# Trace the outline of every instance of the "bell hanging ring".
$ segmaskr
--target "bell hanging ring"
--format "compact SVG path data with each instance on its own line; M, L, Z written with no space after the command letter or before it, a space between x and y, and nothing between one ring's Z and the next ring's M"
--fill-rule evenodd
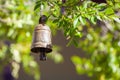
M33 39L31 48L31 52L35 53L39 53L40 55L40 60L45 61L46 59L46 53L48 53L52 52L52 48L51 37L51 31L49 27L45 24L43 23L44 21L43 20L38 22L40 23L35 27L33 35ZM42 15L40 19L44 18L43 17Z

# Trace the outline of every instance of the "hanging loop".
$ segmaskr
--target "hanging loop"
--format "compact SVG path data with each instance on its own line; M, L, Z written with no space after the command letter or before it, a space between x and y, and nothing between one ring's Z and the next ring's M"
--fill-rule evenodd
M43 8L44 8L42 0L41 0L40 5L40 16L44 15L43 14Z

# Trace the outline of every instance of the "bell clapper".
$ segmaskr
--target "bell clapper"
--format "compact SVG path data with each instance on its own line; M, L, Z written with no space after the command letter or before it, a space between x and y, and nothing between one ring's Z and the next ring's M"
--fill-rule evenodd
M42 61L46 61L47 57L46 56L46 52L40 52L40 60Z

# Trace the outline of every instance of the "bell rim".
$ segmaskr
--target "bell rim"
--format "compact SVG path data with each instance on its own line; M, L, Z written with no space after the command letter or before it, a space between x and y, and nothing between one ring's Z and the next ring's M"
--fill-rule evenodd
M49 53L52 52L52 48L42 47L33 47L35 48L31 48L31 52L35 53L39 53L42 52L43 49L45 51L45 53Z

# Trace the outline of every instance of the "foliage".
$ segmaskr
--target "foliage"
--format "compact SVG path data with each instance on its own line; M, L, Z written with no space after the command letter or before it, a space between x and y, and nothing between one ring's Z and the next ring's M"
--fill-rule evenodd
M86 74L92 77L93 75L95 79L100 80L119 80L120 78L119 76L120 72L120 54L119 56L120 48L120 2L119 0L109 0L105 1L108 3L96 3L89 0L83 0L85 1L79 0L66 0L66 2L63 2L59 0L46 0L48 1L42 0L38 0L36 3L35 10L37 11L41 5L42 6L44 7L39 9L43 10L43 9L47 10L47 11L43 13L49 16L49 20L52 20L54 25L55 24L59 29L63 30L64 34L69 41L68 46L72 44L73 44L77 47L79 47L83 49L88 55L87 57L82 58L79 56L72 56L71 61L75 64L76 70L78 73L79 74ZM50 14L49 15L47 14L46 13L46 12ZM45 9L48 8L49 8L49 10Z
M100 3L100 4L93 2L90 0L68 0L64 3L62 3L62 0L37 0L35 4L32 3L36 0L19 0L19 2L16 0L6 0L8 1L1 0L0 3L0 39L0 58L1 64L6 65L7 63L11 63L13 67L13 73L12 71L13 76L17 78L17 71L18 73L20 67L20 63L22 63L22 66L26 72L33 74L36 80L39 80L40 76L39 77L40 72L39 72L37 63L30 54L30 45L32 37L31 37L33 29L38 19L39 13L44 14L48 16L48 21L50 21L46 24L50 25L53 33L54 34L57 29L61 29L64 33L64 34L69 41L70 42L66 45L69 46L72 44L76 46L77 47L81 48L89 55L81 59L81 57L76 55L71 57L71 59L75 66L78 74L86 74L89 76L93 77L98 80L119 80L120 78L119 76L120 72L120 54L119 56L120 48L120 1L118 0L107 0L107 3ZM49 57L53 59L56 63L63 60L62 56L54 50L54 55L49 55ZM59 49L56 46L55 49ZM57 56L58 58L55 57Z

